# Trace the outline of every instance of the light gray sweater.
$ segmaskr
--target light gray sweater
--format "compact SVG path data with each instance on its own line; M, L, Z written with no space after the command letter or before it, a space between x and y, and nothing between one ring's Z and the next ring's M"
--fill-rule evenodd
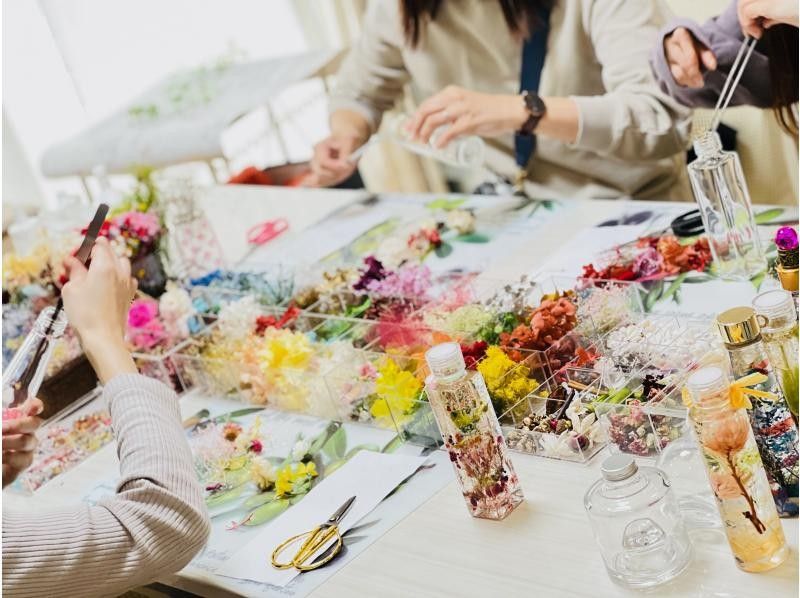
M108 401L117 445L121 475L115 496L102 500L96 506L80 505L35 515L2 512L2 587L4 596L68 596L72 597L113 596L183 568L203 547L209 534L210 525L201 490L195 475L192 458L181 425L177 398L172 391L157 381L139 375L128 374L115 377L105 386L104 395Z

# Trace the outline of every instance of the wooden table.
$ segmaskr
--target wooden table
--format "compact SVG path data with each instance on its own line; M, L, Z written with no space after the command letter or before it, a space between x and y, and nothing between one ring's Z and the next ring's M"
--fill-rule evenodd
M482 598L501 596L539 596L548 598L583 596L595 598L640 595L614 585L606 574L582 505L584 493L599 474L602 453L585 465L514 453L513 460L526 494L526 502L502 523L470 518L455 480L311 594L314 598L379 595L383 598L396 597L458 596ZM798 595L798 523L796 519L782 521L792 553L785 565L767 574L747 574L737 569L722 532L693 533L695 556L689 570L677 580L648 594L653 596L719 598L788 598ZM492 276L507 279L543 262L571 237L625 204L595 200L569 212L571 220L541 231L519 253L519 259L494 266ZM29 500L3 493L8 504L34 511L48 505L60 505L79 499L85 489L115 466L114 447L110 445L74 470L59 477ZM226 592L181 579L171 582L209 596L228 596ZM265 200L283 206L295 204L281 200L297 192L285 194L273 189L264 191ZM636 210L648 205L636 202Z

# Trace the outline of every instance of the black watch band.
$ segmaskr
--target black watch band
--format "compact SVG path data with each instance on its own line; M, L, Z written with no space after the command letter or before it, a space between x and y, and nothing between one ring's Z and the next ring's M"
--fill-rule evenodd
M540 96L534 91L524 91L520 92L529 115L528 118L519 130L520 134L528 136L532 135L539 122L546 112L546 107Z

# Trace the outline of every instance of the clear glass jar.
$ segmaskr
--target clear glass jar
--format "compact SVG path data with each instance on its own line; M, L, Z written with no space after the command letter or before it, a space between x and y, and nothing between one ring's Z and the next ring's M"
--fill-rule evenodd
M690 414L698 441L703 452L709 481L714 492L727 537L738 567L747 572L768 571L780 565L786 558L789 552L775 504L771 497L769 482L751 429L748 415L745 409L733 409L730 403L730 381L723 369L715 366L699 369L688 378L686 389L690 405Z
M717 322L730 358L733 376L737 379L756 373L764 375L766 380L751 387L770 394L776 399L749 397L753 408L748 410L751 425L763 464L766 470L775 503L781 517L796 517L798 513L798 439L797 425L785 400L777 378L774 374L763 344L759 319L754 309L747 307L730 309L718 315Z
M426 388L433 413L448 452L469 511L475 517L499 520L505 517L524 500L521 486L510 459L508 450L482 376L476 371L467 372L460 346L456 343L444 343L431 348L425 355L432 374L426 379Z
M687 433L667 445L658 456L656 466L663 471L671 482L672 489L678 501L685 523L689 529L705 529L722 527L714 496L709 487L703 457L697 444L691 434Z
M798 347L798 320L792 294L786 290L776 289L759 294L752 300L752 305L758 315L764 319L761 328L764 347L782 390L788 406L797 421L798 409L798 396L800 392L800 379Z
M693 145L698 158L687 167L694 195L699 208L718 275L724 278L739 280L747 280L765 269L766 265L757 230L747 187L738 154L723 151L718 133L712 131L695 140Z
M67 323L66 314L62 309L59 313L58 318L54 319L56 308L51 306L44 309L39 315L32 328L15 354L3 373L2 380L2 400L4 408L15 407L21 404L29 398L36 397L43 381L51 358L57 342L63 334Z
M428 143L422 143L411 140L404 127L410 118L406 114L401 114L387 119L384 130L391 140L416 154L432 158L445 164L458 168L479 168L484 164L485 146L483 140L476 135L462 136L452 140L443 148L436 148L436 141L447 129L448 125L441 126L434 130Z
M584 496L584 504L608 573L615 582L635 588L647 588L668 582L683 572L690 562L692 553L691 545L677 500L664 473L654 467L638 467L631 456L620 453L607 458L602 465L602 478L593 484Z

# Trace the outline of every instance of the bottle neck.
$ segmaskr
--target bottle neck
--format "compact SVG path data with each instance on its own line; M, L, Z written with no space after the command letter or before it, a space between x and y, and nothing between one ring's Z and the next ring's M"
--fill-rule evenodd
M51 306L44 309L38 316L31 333L40 337L47 337L51 339L59 339L63 334L67 324L66 314L63 309L59 311L58 315L54 319L56 308Z
M693 146L698 159L703 161L715 157L719 157L723 152L721 140L716 131L708 131L693 141Z

